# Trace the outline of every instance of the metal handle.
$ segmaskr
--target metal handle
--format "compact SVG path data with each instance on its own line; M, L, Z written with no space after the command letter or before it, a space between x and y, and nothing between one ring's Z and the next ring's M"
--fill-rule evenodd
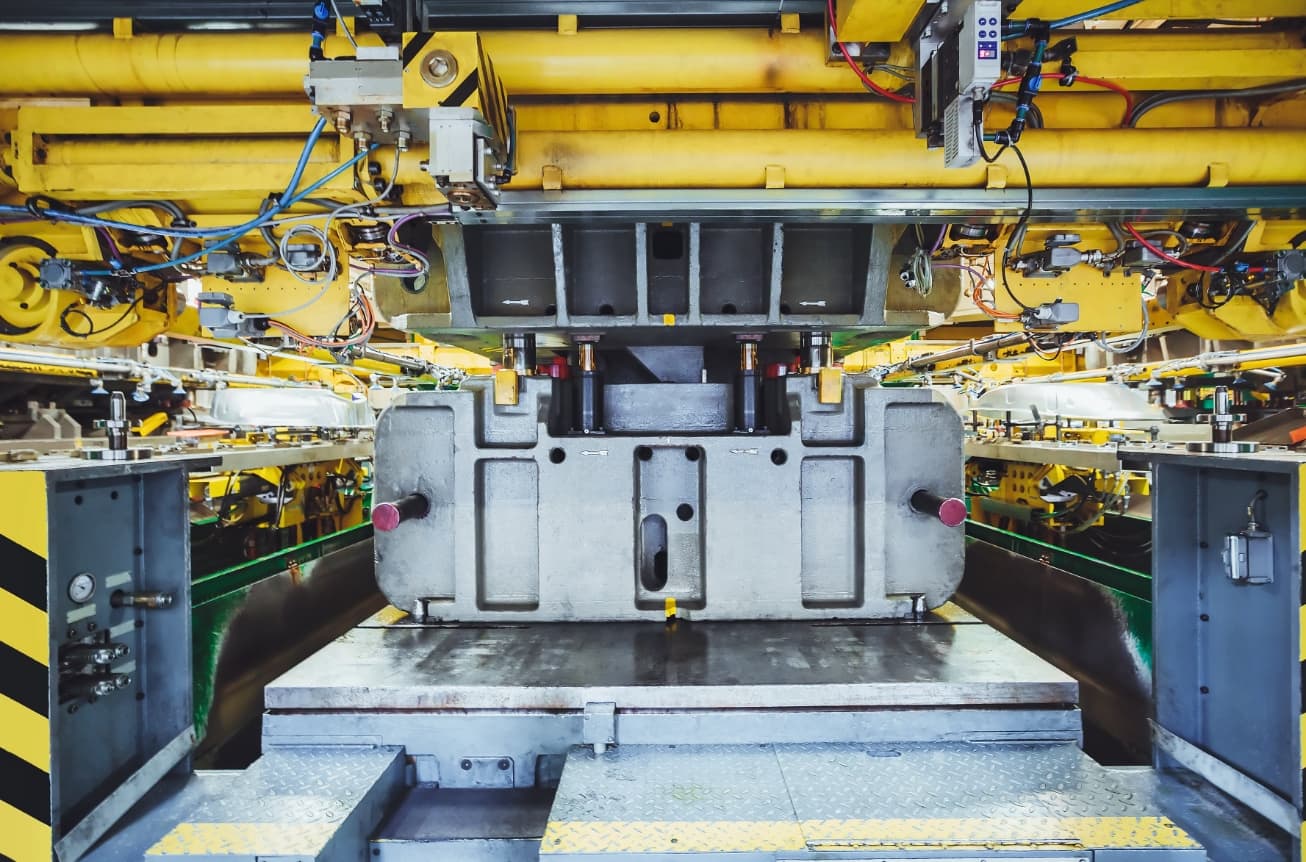
M940 522L949 527L956 527L965 522L968 513L965 502L959 498L951 497L943 497L926 490L922 489L914 492L910 499L910 507L918 513L938 518Z
M166 609L172 606L175 597L172 593L156 592L129 593L121 591L115 591L110 598L111 606L117 608L132 608L148 610Z
M372 522L375 529L384 532L392 531L405 521L423 518L429 513L430 507L428 499L422 494L411 494L394 501L381 503L373 507Z

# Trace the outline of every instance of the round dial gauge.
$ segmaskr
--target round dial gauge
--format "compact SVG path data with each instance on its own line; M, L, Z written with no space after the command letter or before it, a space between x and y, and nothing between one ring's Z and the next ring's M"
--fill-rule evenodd
M80 573L72 578L68 586L68 594L70 599L78 603L84 603L90 600L95 593L96 583L94 576L89 573Z

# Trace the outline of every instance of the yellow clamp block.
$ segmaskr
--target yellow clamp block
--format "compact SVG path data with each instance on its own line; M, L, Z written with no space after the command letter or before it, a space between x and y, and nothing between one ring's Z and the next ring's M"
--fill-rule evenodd
M675 597L666 597L664 603L665 616L667 620L672 620L677 618L677 603Z
M842 380L843 374L842 369L834 367L824 367L818 370L817 380L818 402L824 404L841 404L843 395Z
M169 423L169 417L167 413L161 411L153 414L140 422L138 426L134 429L140 437L145 437L150 436Z
M494 375L494 404L499 405L513 406L518 404L519 396L518 375L514 369L497 369Z

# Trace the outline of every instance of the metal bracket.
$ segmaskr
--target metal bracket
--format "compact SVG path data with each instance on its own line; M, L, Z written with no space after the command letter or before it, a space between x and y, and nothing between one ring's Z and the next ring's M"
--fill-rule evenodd
M596 755L604 754L608 746L616 744L615 723L615 702L592 702L585 704L582 734L582 742L586 745L592 745Z
M447 773L442 770L442 782L445 786L465 788L512 788L515 784L513 759L505 756L462 757L458 763L458 768Z

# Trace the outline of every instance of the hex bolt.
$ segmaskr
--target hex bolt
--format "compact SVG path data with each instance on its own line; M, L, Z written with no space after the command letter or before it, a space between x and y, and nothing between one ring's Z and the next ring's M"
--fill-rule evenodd
M470 771L472 767L472 763L470 759L463 759L460 763L461 769L465 771Z
M502 771L506 771L510 768L511 764L508 758L503 758L498 761L498 768Z

